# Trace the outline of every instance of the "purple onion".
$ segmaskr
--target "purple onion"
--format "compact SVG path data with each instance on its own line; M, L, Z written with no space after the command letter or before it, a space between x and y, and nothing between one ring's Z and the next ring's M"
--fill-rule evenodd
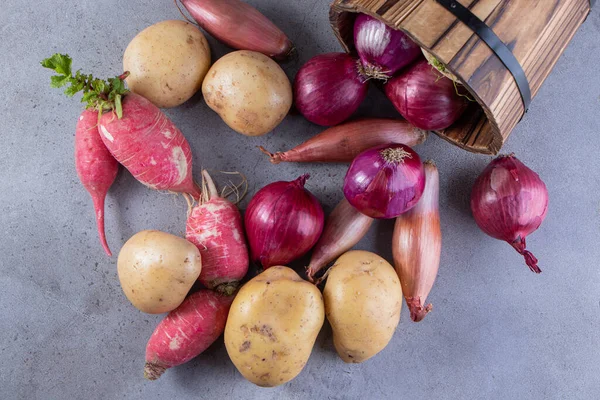
M324 225L324 212L317 198L303 187L310 175L306 174L291 182L281 181L269 184L257 192L250 202L245 214L245 227L251 252L251 260L257 262L265 269L277 265L286 265L307 253L315 244L321 235Z
M391 144L373 148L363 152L356 157L349 168L344 181L344 194L349 203L359 211L372 218L387 219L394 218L407 211L417 204L423 192L425 184L424 168L417 153L407 146L402 144Z
M294 97L296 108L310 121L321 126L331 126L339 124L348 118L354 113L366 96L368 88L367 80L359 74L359 61L345 53L328 53L312 57L297 73L294 84Z
M394 30L381 21L365 14L361 14L355 19L354 30L354 43L364 69L364 75L373 78L387 80L402 68L408 65L418 58L421 54L421 48L414 42L403 32L399 30Z
M466 92L462 87L442 75L424 60L421 60L386 83L385 88L386 95L400 114L415 127L426 130L440 130L448 127L458 120L468 106L467 96L458 93L459 89Z
M511 154L512 155L502 155L492 161L484 170L475 182L471 195L471 209L477 225L487 234L494 238L508 242L520 254L524 256L526 263L533 272L540 273L541 271L537 264L538 260L531 252L526 249L526 237L538 229L546 216L548 208L548 192L546 186L539 176Z

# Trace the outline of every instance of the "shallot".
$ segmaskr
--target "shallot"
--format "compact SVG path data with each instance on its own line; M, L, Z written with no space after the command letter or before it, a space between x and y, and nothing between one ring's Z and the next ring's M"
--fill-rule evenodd
M373 222L373 219L361 213L351 206L345 198L335 207L335 208L325 222L325 226L322 234L313 251L309 265L307 268L307 275L310 281L314 281L314 276L330 262L353 247L365 236Z
M429 161L424 164L426 180L424 192L417 205L407 212L397 217L395 225L392 245L395 268L402 286L402 291L410 311L410 317L415 322L421 321L432 308L431 304L425 306L425 301L433 286L439 268L442 238L441 234L439 208L439 174L437 168L433 162Z
M411 147L421 143L427 138L427 132L421 129L416 128L406 121L402 120L372 118L353 121L329 128L290 150L283 152L270 153L260 145L259 149L269 156L271 163L276 164L283 162L350 162L361 152L373 147L388 144L401 143Z

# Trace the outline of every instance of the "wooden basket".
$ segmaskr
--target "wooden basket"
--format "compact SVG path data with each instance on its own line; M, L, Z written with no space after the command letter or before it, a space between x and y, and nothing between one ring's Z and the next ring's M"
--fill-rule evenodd
M520 92L513 77L500 60L475 33L435 0L334 0L330 12L330 21L337 37L348 52L353 52L353 26L356 13L365 13L381 20L394 29L401 29L423 48L429 51L451 71L455 74L481 106L474 105L452 126L436 133L454 144L473 152L496 155L525 112ZM577 30L589 13L591 6L590 0L459 0L462 4L488 25L509 48L521 65L529 82L532 97L536 95L539 89Z

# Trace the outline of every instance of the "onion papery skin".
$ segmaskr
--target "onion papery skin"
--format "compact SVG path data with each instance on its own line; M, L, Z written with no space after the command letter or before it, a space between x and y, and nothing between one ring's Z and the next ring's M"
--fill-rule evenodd
M287 36L271 21L250 4L240 0L181 0L183 5L202 28L223 43L235 49L256 51L278 60L284 60L294 53L294 46Z
M314 123L323 126L331 126L339 124L349 118L357 109L367 95L368 87L367 79L360 74L359 68L360 64L358 60L345 53L328 53L315 56L302 66L295 77L294 86L294 96L295 106L305 118Z
M364 75L372 78L386 80L390 78L394 75L401 69L414 61L422 55L421 48L403 32L399 30L395 30L388 26L384 22L365 14L360 14L356 19L354 25L354 43L362 65Z
M459 119L468 106L469 102L464 88L442 75L424 60L420 60L387 82L385 86L385 93L399 113L408 121L416 127L427 130L439 130L446 129Z
M416 206L396 219L393 237L392 247L395 267L401 282L403 294L410 312L411 319L415 322L421 321L432 309L432 304L425 305L426 300L434 284L439 267L441 255L442 238L439 209L439 174L437 168L433 162L429 161L424 164L426 179L424 192Z
M353 161L344 179L344 194L349 203L359 211L372 218L384 219L394 218L412 208L420 200L425 184L424 170L419 155L408 146L401 144L390 144L370 149L358 155Z
M286 265L304 255L313 247L321 235L324 225L324 212L317 198L303 187L310 175L306 174L291 182L281 181L269 184L257 192L250 202L245 214L245 225L252 261L259 263L264 269L278 265Z
M475 221L482 231L494 238L508 242L525 258L526 263L533 272L540 273L536 258L530 251L526 250L526 237L539 228L546 216L549 202L547 187L537 174L512 155L499 156L490 163L476 180L471 195L471 208Z

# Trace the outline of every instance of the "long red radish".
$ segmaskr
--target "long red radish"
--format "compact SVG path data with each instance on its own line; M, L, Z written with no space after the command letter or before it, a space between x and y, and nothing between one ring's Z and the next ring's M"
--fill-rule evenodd
M105 146L98 132L98 111L85 110L81 113L76 127L75 140L75 163L78 176L81 182L91 196L93 201L95 211L98 233L102 245L108 256L112 255L106 240L104 225L104 208L105 198L110 187L113 183L118 172L119 164Z
M148 380L156 380L168 369L185 363L196 357L209 347L223 333L230 307L234 297L222 295L209 290L202 290L192 294L177 308L169 313L159 324L148 341L146 348L144 375Z
M328 129L290 150L283 152L270 153L261 146L260 150L269 156L271 163L276 164L283 162L351 162L357 155L366 150L380 145L393 144L404 144L412 147L423 142L427 135L426 131L416 128L406 121L389 119L363 119L342 124Z
M439 267L442 241L439 211L439 174L437 168L433 162L429 161L424 164L426 180L424 192L417 205L405 213L397 217L394 230L392 247L395 267L400 279L403 294L409 307L411 319L415 322L421 321L432 308L431 304L425 306L425 301L433 286Z
M192 175L192 158L190 146L184 136L168 117L157 107L148 100L134 93L130 93L125 96L122 104L123 110L123 117L119 119L114 113L103 114L100 121L99 129L103 142L113 155L137 180L153 189L188 193L197 199L201 194L200 190L193 180Z
M237 287L248 271L249 261L248 251L244 235L241 215L237 207L232 203L219 195L215 185L208 172L202 171L204 187L203 193L198 205L194 207L188 218L186 228L186 239L197 246L201 253L202 259L202 269L199 279L204 286L226 294L231 294Z
M312 283L314 280L314 275L332 261L342 254L349 250L360 241L368 231L373 222L373 219L361 213L351 206L344 197L341 202L336 206L325 222L325 226L322 234L313 251L309 265L307 268L307 276Z
M127 168L137 180L153 189L187 193L198 199L202 192L192 179L192 160L190 146L180 131L161 111L148 100L127 90L123 81L128 75L128 71L117 77L106 80L95 79L90 75L85 75L78 71L73 75L71 69L72 60L68 55L56 54L42 62L42 66L53 70L59 74L51 77L52 87L61 87L69 84L64 93L70 96L78 92L83 91L82 102L86 103L86 108L98 111L101 116L98 129L106 147L117 161Z

